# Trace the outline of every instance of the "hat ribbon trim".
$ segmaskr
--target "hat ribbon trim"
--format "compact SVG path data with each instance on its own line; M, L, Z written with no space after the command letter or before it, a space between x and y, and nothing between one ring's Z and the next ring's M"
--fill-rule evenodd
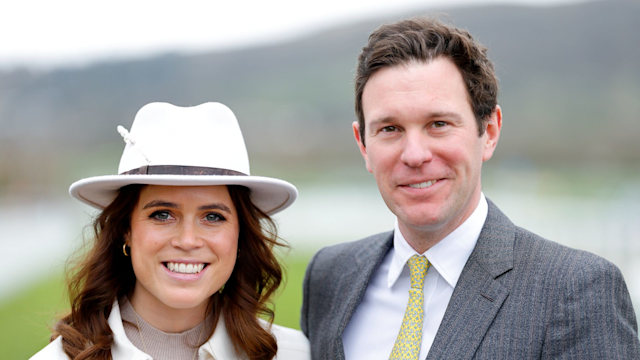
M248 175L234 170L227 169L206 167L171 165L147 165L121 173L121 175L223 175L246 176Z

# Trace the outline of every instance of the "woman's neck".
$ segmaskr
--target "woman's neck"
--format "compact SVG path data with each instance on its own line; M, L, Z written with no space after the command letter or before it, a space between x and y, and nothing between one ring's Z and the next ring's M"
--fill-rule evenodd
M152 299L142 296L138 296L136 291L129 299L129 300L135 311L139 315L148 323L159 330L169 333L179 333L193 328L199 324L205 319L207 306L207 301L195 307L185 308L176 308L168 306L154 298Z
M197 355L198 349L207 339L213 325L212 316L207 317L205 321L186 331L177 333L170 333L162 331L154 327L137 314L130 302L126 299L120 300L120 311L124 329L126 336L134 346L156 359L194 359Z

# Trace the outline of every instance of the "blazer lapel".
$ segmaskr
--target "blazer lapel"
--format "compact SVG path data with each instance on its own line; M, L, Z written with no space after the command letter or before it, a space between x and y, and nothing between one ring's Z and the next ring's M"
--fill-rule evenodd
M486 221L475 248L468 260L461 274L431 348L426 359L440 359L444 358L459 359L471 359L496 315L508 295L510 286L499 277L513 268L513 254L515 227L508 219L492 202L488 201L489 209Z
M370 279L373 273L378 267L391 247L393 242L393 232L384 233L376 235L366 240L367 246L360 249L353 257L353 264L340 278L336 288L341 289L341 293L334 299L335 318L337 323L335 327L331 327L337 331L333 337L335 340L335 359L344 359L344 349L342 341L342 335L364 294Z

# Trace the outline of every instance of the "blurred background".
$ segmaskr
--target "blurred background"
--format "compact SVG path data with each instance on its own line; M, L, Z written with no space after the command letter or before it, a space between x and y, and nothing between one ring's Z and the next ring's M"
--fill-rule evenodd
M640 23L640 2L635 0L455 1L341 1L305 2L115 1L101 3L73 0L51 2L29 0L0 4L0 247L6 272L0 279L0 358L25 359L47 343L53 319L68 307L64 288L65 260L91 235L86 226L96 212L67 196L68 184L82 177L115 173L124 143L114 128L119 124L129 128L137 110L150 101L165 101L184 106L220 100L235 110L249 150L253 174L285 178L299 186L300 200L277 217L281 235L292 247L280 255L289 270L287 285L276 300L276 322L297 328L304 268L314 251L325 245L355 239L392 228L395 219L385 207L352 139L353 80L356 58L369 33L383 23L410 16L428 14L465 28L489 48L501 85L500 103L504 114L503 132L495 157L484 165L484 191L515 223L555 241L599 254L618 265L624 274L637 311L640 307Z

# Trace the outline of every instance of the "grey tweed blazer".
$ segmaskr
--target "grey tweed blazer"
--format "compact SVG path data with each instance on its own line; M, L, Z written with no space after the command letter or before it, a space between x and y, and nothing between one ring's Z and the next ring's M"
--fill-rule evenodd
M635 314L626 285L618 268L604 259L589 253L569 248L547 240L514 225L490 200L489 212L476 246L462 272L435 338L427 359L640 359L640 351ZM315 255L308 266L304 282L304 296L301 314L301 328L311 342L312 359L340 360L345 358L341 336L363 296L372 274L392 246L392 231L356 241L324 248Z

